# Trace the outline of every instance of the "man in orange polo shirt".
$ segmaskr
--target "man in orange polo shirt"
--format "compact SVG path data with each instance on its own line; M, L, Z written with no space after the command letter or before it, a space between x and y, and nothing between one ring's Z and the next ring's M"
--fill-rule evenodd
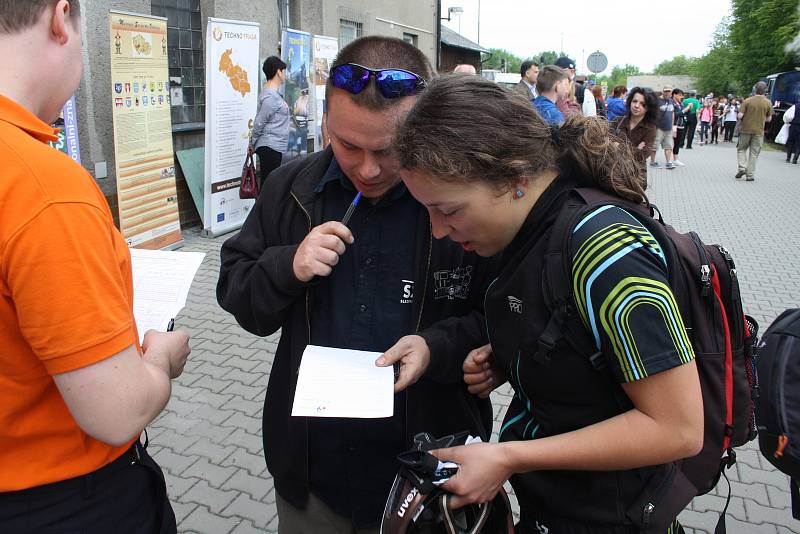
M78 0L0 0L0 206L0 533L9 534L60 532L150 534L176 532L175 519L167 498L162 472L139 443L140 432L163 410L171 392L170 380L180 375L190 350L186 333L147 333L141 348L132 312L133 291L129 251L114 224L106 201L89 175L69 158L45 144L57 138L49 125L78 86L83 65Z

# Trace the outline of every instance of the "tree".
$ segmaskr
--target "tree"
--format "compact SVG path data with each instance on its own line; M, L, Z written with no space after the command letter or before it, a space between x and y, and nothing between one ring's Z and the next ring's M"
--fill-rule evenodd
M735 62L733 49L729 42L731 17L724 17L717 27L712 37L711 50L697 61L696 72L698 80L698 89L704 94L712 92L716 95L741 94L743 88L739 86L734 73L734 66Z
M788 51L788 46L796 36L800 16L798 9L797 0L733 0L733 13L730 28L729 43L732 48L732 74L741 86L749 89L760 78L769 74L793 69L798 56L797 50Z
M490 58L483 64L483 69L489 69L502 70L503 62L502 60L505 60L505 71L518 73L523 60L509 51L504 49L492 48L490 50L491 54Z
M659 75L695 75L698 61L698 58L691 58L684 55L678 55L669 60L662 61L654 70L654 74Z
M599 77L599 81L607 81L609 90L616 86L621 85L627 86L627 80L629 76L632 76L642 74L641 70L636 65L627 64L623 66L615 65L609 75Z
M541 66L555 64L556 60L561 56L557 52L553 51L544 51L538 54L534 54L532 57L532 60L537 62Z

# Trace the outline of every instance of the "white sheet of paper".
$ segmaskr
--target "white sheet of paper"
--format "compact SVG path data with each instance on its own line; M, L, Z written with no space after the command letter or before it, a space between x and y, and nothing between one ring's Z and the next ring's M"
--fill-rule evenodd
M131 252L134 292L134 314L141 344L145 333L149 330L166 331L169 321L176 316L185 305L192 282L205 256L203 252L182 252L151 250L131 248Z
M382 353L332 348L310 345L304 351L299 370L299 374L292 412L292 416L360 418L384 418L393 416L394 398L394 373L392 367L377 367L374 362Z

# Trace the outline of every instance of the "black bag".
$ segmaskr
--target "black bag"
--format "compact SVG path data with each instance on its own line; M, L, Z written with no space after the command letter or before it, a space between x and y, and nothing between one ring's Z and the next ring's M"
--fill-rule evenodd
M795 519L800 519L800 445L800 370L800 309L790 309L783 312L768 328L758 347L757 367L760 393L756 406L756 414L758 423L759 445L762 455L774 466L791 477L790 487L792 499L792 514Z
M566 342L579 353L585 354L597 371L604 370L605 362L575 310L571 279L570 240L575 226L591 211L605 205L619 206L631 213L650 231L661 246L667 259L670 286L677 301L695 353L704 404L704 444L699 454L676 463L681 476L673 475L673 488L656 496L646 495L636 501L644 503L643 516L669 522L697 495L705 494L713 489L726 468L733 466L736 460L734 448L754 439L756 435L753 398L756 390L753 361L758 326L755 320L744 315L735 265L728 251L720 245L705 245L696 233L683 234L666 224L655 207L638 204L594 188L581 188L573 191L555 222L549 242L543 284L545 299L553 315L538 341L541 353L553 349L558 342ZM727 502L714 533L724 533ZM666 531L666 525L653 524L654 531ZM662 485L647 484L645 489L657 487ZM658 506L671 510L659 513ZM628 514L639 517L638 510Z

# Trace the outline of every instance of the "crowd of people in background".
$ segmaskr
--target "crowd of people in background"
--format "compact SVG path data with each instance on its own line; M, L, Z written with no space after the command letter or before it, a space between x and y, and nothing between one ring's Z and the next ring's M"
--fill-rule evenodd
M656 154L660 150L664 151L664 168L671 170L686 164L678 158L682 149L690 150L699 145L719 144L722 133L722 143L733 143L736 136L739 156L749 151L753 164L749 166L745 157L744 173L740 162L737 180L746 174L750 181L760 147L752 148L749 136L742 137L742 124L753 122L750 134L755 135L763 143L763 125L771 118L764 101L758 100L758 113L753 108L756 102L752 101L750 119L744 117L745 101L732 94L716 96L712 93L702 96L696 91L664 86L659 96L651 88L637 87L630 90L624 85L613 86L607 100L603 89L595 81L576 74L575 61L563 55L552 65L542 65L530 60L523 61L520 70L521 79L513 91L530 100L533 106L546 122L560 126L573 114L607 118L615 135L628 139L646 179L648 157L652 168L662 168ZM797 151L798 137L796 133L787 144L787 161L791 161L792 154ZM456 72L465 72L457 67Z

